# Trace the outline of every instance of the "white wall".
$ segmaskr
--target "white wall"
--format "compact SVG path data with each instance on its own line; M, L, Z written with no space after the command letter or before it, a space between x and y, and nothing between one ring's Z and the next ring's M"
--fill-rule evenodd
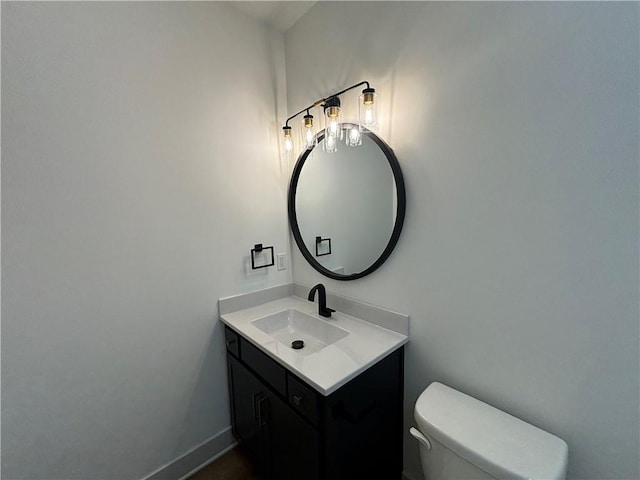
M331 291L411 314L411 338L406 353L406 428L410 425L414 400L431 381L439 380L493 404L564 438L570 446L570 478L639 479L638 183L639 140L638 3L473 3L318 2L285 36L288 102L292 112L325 95L364 79L371 81L381 100L382 135L394 149L404 171L408 195L406 225L396 249L382 268L366 279L343 283L321 277L295 253L294 280L309 285L322 281ZM405 436L405 468L412 477L419 478L417 443Z
M283 61L283 39L229 6L218 3L2 2L2 474L7 479L66 478L134 479L143 477L229 426L224 351L217 311L217 298L291 281L289 271L246 272L249 250L256 241L275 246L277 252L288 250L286 214L286 179L281 175L277 151L276 105Z

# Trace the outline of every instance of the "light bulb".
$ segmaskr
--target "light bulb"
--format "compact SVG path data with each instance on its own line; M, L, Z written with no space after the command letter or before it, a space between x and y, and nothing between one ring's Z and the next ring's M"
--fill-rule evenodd
M365 88L359 98L358 108L359 126L361 131L370 130L377 130L377 113L376 94L374 88Z
M314 135L313 131L309 129L305 129L305 142L306 142L308 146L313 143L315 135Z
M313 117L307 109L307 114L303 118L302 123L302 127L300 131L301 135L301 142L307 149L311 149L315 147L316 143L316 132L314 126Z
M294 146L292 136L291 127L287 126L283 127L282 151L283 156L286 158L290 156L293 151Z
M342 131L340 109L340 101L338 97L331 97L324 103L325 123L325 141L323 145L325 151L329 153L337 151L337 146L338 142L342 137Z
M322 145L323 150L328 153L332 153L338 150L338 143L337 139L334 134L333 136L325 131L324 141Z
M339 126L338 122L334 119L333 118L330 122L329 127L330 134L333 136L337 136L338 130L338 126Z
M373 122L373 113L370 108L365 108L365 113L364 124L367 125L371 125Z

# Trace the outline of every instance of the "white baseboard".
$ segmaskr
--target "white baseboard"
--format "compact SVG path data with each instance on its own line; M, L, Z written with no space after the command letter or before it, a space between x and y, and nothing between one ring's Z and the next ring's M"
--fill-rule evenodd
M143 478L143 480L184 480L196 472L215 460L234 447L237 443L233 437L231 431L231 427L224 429L182 455L171 461L150 474Z

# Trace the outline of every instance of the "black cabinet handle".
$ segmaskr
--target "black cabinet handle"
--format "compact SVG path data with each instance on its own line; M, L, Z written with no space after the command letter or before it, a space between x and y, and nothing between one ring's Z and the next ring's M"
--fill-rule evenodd
M300 396L293 395L293 401L294 405L299 406L301 405L303 398Z
M253 395L254 413L254 420L257 420L259 425L262 426L266 425L268 420L267 410L266 397L261 391L260 393Z
M253 402L254 420L259 420L260 416L259 401L263 393L253 394Z
M229 348L236 343L236 340L234 339L232 340L228 340L226 343L226 347Z

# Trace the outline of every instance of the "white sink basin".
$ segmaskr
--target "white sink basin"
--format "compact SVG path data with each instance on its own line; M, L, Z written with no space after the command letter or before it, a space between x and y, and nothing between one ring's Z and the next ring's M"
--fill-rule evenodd
M299 340L304 341L304 347L295 351L302 355L307 355L319 351L328 346L349 335L348 331L330 324L326 321L317 318L295 309L289 309L249 322L255 327L274 338L275 340L289 348L292 348L292 342Z

